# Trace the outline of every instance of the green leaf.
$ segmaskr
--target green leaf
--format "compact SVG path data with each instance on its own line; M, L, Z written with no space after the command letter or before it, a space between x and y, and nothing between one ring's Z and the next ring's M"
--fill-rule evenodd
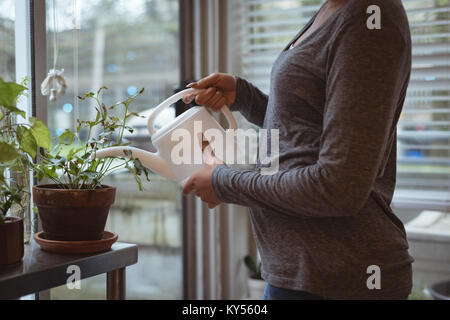
M148 172L147 168L143 166L139 159L134 159L133 162L134 165L137 170L142 173L143 172L145 176L147 181L150 181Z
M0 76L0 105L7 107L10 107L14 105L17 99L23 91L27 89L27 88L18 84L14 82L4 82L4 81Z
M59 178L57 172L56 174L56 169L55 167L49 168L51 167L44 167L46 166L42 167L43 171L45 177L57 179Z
M35 172L36 172L35 176L39 182L44 178L44 173L40 166L36 166L35 168Z
M20 156L16 149L12 146L4 142L0 142L0 162L7 162L15 159Z
M97 96L100 94L102 90L106 90L109 89L105 86L100 87L97 91Z
M71 161L72 162L69 162L70 173L73 175L77 175L79 172L79 168L76 163Z
M59 136L58 136L57 140L63 142L64 142L68 145L72 144L74 139L76 138L76 135L68 129L67 129Z
M41 120L35 118L31 118L31 123L32 125L30 130L34 137L36 141L37 145L48 150L50 149L50 134L48 129L45 125Z
M37 149L37 145L35 137L33 135L29 129L24 126L18 126L17 128L17 132L18 140L19 144L23 150L24 151L29 154L32 158L36 158Z
M90 158L92 154L92 151L88 151L79 157L82 158L80 159L86 160Z
M139 117L139 114L135 112L130 112L132 113L128 113L125 118L126 119L133 116L138 117Z
M78 153L84 149L85 148L71 148L67 154L66 158L70 161L73 159L75 159L77 161L81 160L80 159L77 155Z
M139 190L140 191L144 191L142 183L139 177L140 176L134 175L135 182L137 183Z
M22 80L20 84L21 85L25 87L27 87L28 84L31 80L29 76L25 76Z
M39 153L42 157L46 157L50 159L54 157L49 153L47 153L45 149L41 147L39 149Z

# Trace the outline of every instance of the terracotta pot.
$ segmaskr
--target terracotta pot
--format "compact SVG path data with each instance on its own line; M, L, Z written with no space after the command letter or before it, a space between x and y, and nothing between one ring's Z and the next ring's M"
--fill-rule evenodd
M114 203L116 188L107 186L93 190L61 189L56 185L39 185L33 187L33 200L38 209L39 216L43 230L47 239L53 240L68 241L100 240L102 237L110 207Z
M24 252L24 234L23 219L16 217L5 217L5 223L0 224L0 265L12 264L19 262L23 258Z

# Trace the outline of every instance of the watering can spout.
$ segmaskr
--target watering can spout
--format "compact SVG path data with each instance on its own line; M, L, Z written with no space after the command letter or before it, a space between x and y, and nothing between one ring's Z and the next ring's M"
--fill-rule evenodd
M163 176L169 179L176 181L176 178L173 173L169 165L158 153L154 153L140 149L132 147L110 147L112 148L107 148L97 151L95 158L114 157L131 157L137 159L141 162L143 166L149 169L155 173Z

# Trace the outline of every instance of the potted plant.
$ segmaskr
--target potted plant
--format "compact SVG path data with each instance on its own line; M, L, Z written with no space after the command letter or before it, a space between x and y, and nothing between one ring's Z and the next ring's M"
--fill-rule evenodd
M12 264L21 261L24 253L24 229L23 218L15 216L7 216L8 212L14 204L21 205L22 196L25 191L21 185L16 185L5 176L4 164L3 159L1 167L2 173L0 179L0 199L0 253L0 265Z
M122 168L128 169L134 176L140 190L142 190L142 183L140 178L143 174L148 181L148 173L138 159L125 158L94 158L97 151L108 147L129 145L123 141L123 135L125 131L134 131L126 123L129 118L138 114L129 112L129 106L137 96L143 94L143 89L135 95L108 107L101 100L101 94L107 87L102 87L96 93L90 92L78 99L95 101L96 119L83 121L78 119L75 133L68 129L57 138L57 143L48 151L42 148L38 154L38 160L34 167L38 180L45 178L52 180L52 184L37 185L33 187L33 200L37 208L44 233L46 238L52 240L73 241L98 240L102 237L110 206L114 203L116 188L102 184L103 179L112 171ZM83 141L79 135L84 132L88 137ZM110 113L114 109L120 112L119 116Z
M0 77L0 264L11 264L21 260L24 252L24 223L22 215L29 210L29 178L31 171L33 159L36 155L37 147L47 148L50 140L47 128L42 122L35 118L29 118L27 123L18 121L20 117L25 121L26 114L16 107L16 102L26 89L26 79L22 85L11 82L6 82ZM19 214L15 216L11 213Z
M247 255L244 259L244 262L250 274L248 281L249 295L249 299L254 300L261 300L263 295L266 283L262 278L261 273L261 262L256 263L251 256Z

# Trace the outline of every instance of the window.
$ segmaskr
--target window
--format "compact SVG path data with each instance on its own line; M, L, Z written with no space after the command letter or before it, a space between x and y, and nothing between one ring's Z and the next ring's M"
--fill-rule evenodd
M74 128L76 119L92 117L92 106L83 101L79 101L76 97L105 85L108 89L103 96L105 103L112 104L134 94L142 87L146 91L132 105L133 111L148 115L148 110L171 95L179 80L178 19L178 0L136 0L56 1L54 13L52 0L47 0L47 69L53 68L55 39L54 34L56 25L56 43L58 50L57 69L64 69L64 75L69 85L65 95L48 104L48 126L54 139L66 128ZM116 172L104 182L117 187L116 201L111 210L106 229L118 233L119 241L137 243L139 247L139 263L127 269L127 299L182 299L181 214L181 196L178 184L155 175L151 175L151 182L144 185L145 191L140 193L131 175L125 172ZM103 299L105 295L105 275L82 281L82 290L69 290L63 287L52 290L51 299L77 298L90 299ZM145 119L135 118L129 122L136 130L134 134L127 137L134 146L152 150ZM165 117L174 117L174 110L169 110Z
M15 35L15 4L13 0L6 1L0 1L0 76L6 81L15 81Z
M397 206L424 210L430 208L448 211L450 199L450 45L450 0L410 0L403 2L409 18L413 44L413 67L410 85L402 116L398 126L398 166L397 185L394 202ZM240 34L242 57L240 62L242 75L264 91L268 92L271 65L278 54L286 44L309 20L322 4L322 0L273 1L269 0L252 0L241 4L240 13L242 29Z
M426 203L435 205L441 203L443 208L448 210L450 198L450 62L450 2L446 0L423 0L421 1L405 1L404 5L409 18L413 44L413 67L409 89L403 112L398 128L398 170L396 200L403 202Z

